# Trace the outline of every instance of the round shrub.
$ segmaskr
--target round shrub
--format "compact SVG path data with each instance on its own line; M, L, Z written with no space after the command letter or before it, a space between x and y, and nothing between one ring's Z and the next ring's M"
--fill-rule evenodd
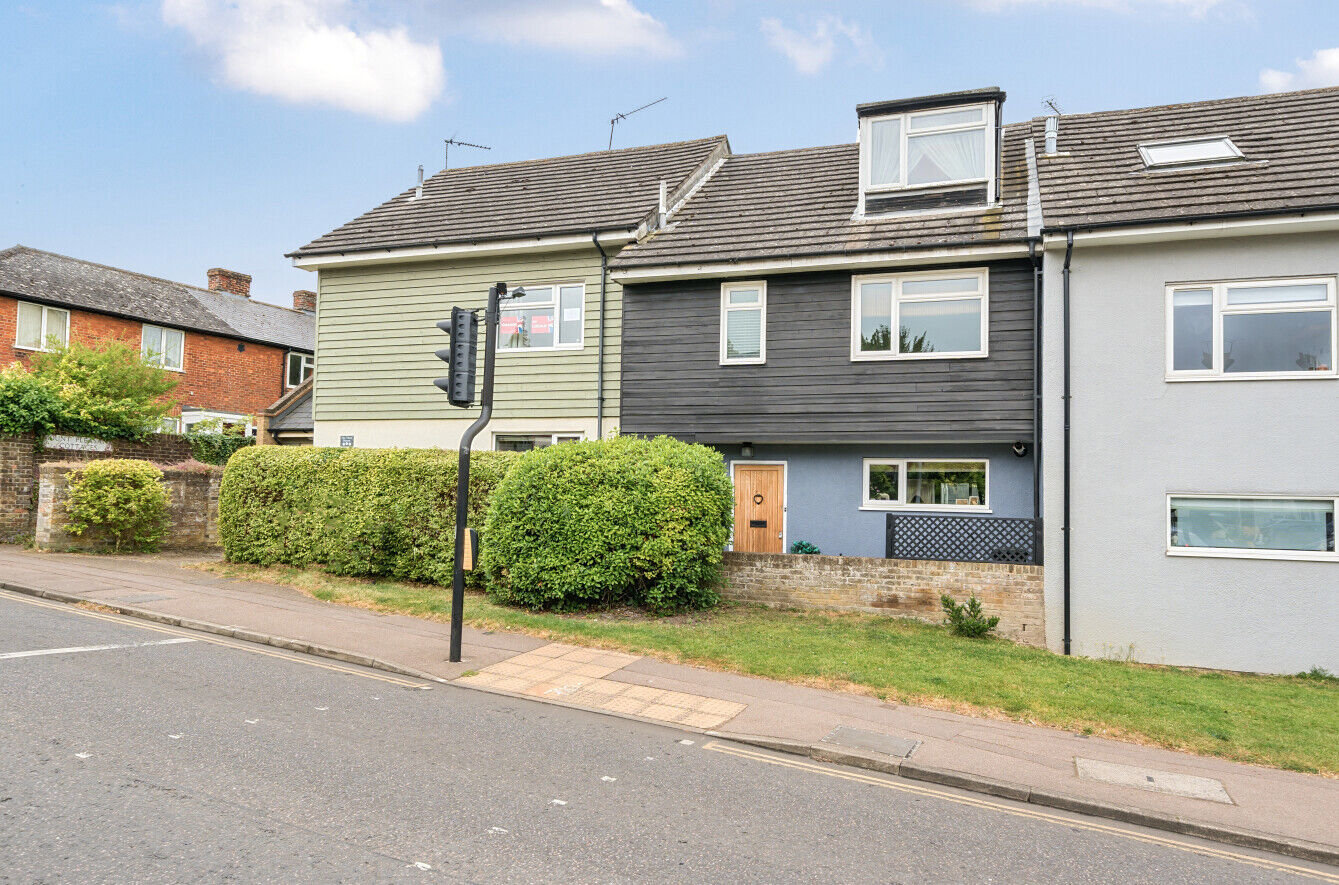
M719 601L717 586L722 556L732 526L733 490L720 455L711 449L662 437L651 439L624 436L601 440L559 444L526 453L495 489L488 513L481 561L492 599L535 609L571 610L629 602L659 613L710 606Z
M168 494L162 482L163 474L158 468L146 461L130 459L105 459L91 462L68 475L68 495L65 502L68 530L75 535L89 534L105 539L115 552L155 549L168 527Z

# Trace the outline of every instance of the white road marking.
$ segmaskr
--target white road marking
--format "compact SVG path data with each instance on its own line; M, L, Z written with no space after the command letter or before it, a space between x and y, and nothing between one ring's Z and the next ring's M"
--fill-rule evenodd
M604 782L615 782L617 779L614 777L606 776L602 776L601 779Z
M420 870L431 870L432 868L430 864L423 862L414 862L413 866Z
M566 801L559 799L552 799L550 804L558 806L564 806L568 804Z
M326 706L319 706L314 708L316 709L314 710L321 711L328 711L330 707Z
M682 745L693 745L694 741L688 739L684 739L677 742Z
M492 834L507 834L510 832L508 830L500 827L495 826L490 828L489 833Z
M189 637L176 637L171 639L134 643L101 645L32 650L0 654L0 660L50 655L89 652L107 650L114 650L187 643L197 641Z
M248 724L257 724L259 720L257 719L248 719L244 721Z
M92 755L89 753L75 753L76 758L83 759L89 758Z
M175 740L179 740L182 736L182 734L169 734L168 737Z

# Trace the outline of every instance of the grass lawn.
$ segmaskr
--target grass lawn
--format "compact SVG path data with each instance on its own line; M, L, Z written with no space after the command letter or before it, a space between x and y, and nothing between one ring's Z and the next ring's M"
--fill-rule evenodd
M706 612L657 619L625 610L582 615L537 613L496 605L474 592L466 597L465 619L472 626L521 632L802 684L855 691L890 700L1011 719L1294 770L1339 776L1339 680L1324 677L1243 675L1062 656L999 639L975 640L952 636L944 627L871 615L783 611L731 604ZM223 563L203 566L224 576L289 585L324 601L449 621L449 588L338 577L281 566L266 568Z

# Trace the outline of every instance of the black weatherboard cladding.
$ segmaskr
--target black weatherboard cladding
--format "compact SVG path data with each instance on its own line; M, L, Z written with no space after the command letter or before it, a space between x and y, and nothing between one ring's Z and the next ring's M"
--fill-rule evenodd
M766 365L719 365L720 280L699 280L624 286L621 427L625 433L666 434L705 442L1010 441L1032 438L1032 285L1030 264L1024 260L989 263L989 354L988 358L866 361L851 361L851 272L831 272L768 277Z

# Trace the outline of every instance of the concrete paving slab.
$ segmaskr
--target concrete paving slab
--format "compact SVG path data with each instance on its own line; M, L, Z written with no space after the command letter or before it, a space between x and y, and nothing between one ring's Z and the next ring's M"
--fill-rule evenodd
M839 726L822 739L822 743L841 747L872 751L901 758L909 758L921 742L916 740L844 726Z
M1233 804L1231 798L1221 782L1216 779L1182 774L1143 767L1126 765L1079 757L1074 759L1078 777L1105 783L1225 804Z

